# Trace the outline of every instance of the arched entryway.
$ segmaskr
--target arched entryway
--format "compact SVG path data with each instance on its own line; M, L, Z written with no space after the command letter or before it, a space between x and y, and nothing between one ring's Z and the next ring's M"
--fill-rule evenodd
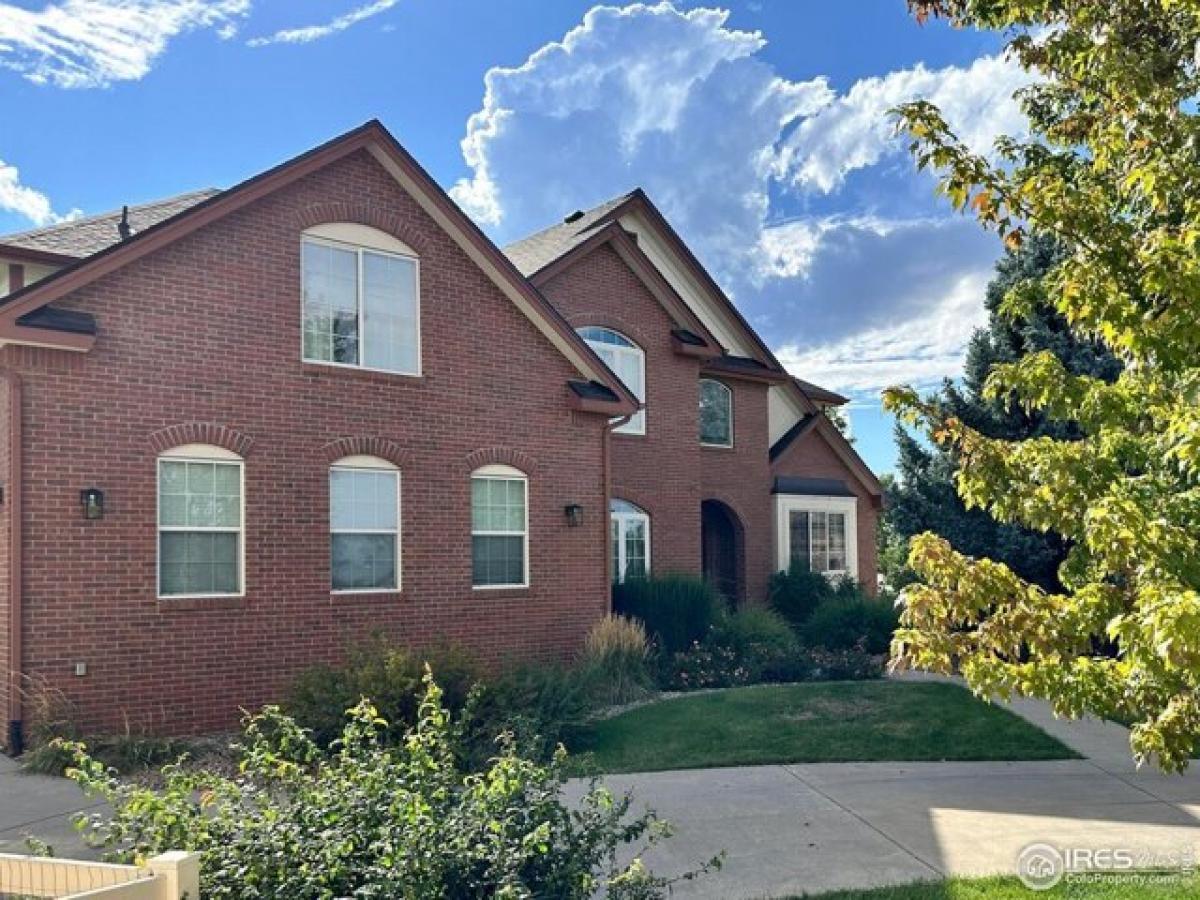
M704 500L702 504L702 569L704 577L724 597L732 603L740 601L743 595L744 579L743 528L736 514L729 506L719 500Z

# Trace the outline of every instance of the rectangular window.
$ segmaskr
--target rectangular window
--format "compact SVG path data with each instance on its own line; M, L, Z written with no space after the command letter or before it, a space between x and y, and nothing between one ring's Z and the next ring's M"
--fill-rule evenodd
M242 464L238 462L168 459L160 459L158 481L159 512L159 596L205 596L236 595L242 592L241 553L242 531Z
M823 511L793 510L789 513L789 563L804 566L815 572L830 573L839 573L848 571L847 553L846 514Z
M334 466L330 471L331 583L333 591L382 591L399 590L399 573L399 471Z
M417 260L372 250L308 238L302 242L303 314L303 356L306 361L354 366L404 374L420 374Z
M477 587L521 587L527 585L527 480L521 476L476 475L472 477L472 555L473 585Z

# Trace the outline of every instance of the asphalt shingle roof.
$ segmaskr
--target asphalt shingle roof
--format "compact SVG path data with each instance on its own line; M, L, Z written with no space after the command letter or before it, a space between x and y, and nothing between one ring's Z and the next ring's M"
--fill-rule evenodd
M593 230L607 214L630 198L631 194L625 194L605 202L584 212L573 213L561 222L506 246L502 250L524 276L530 276L563 255L588 238Z
M101 251L121 240L117 225L121 217L121 209L37 229L6 235L0 235L0 244L82 258ZM219 193L218 189L204 189L161 200L129 207L129 222L135 234L176 215Z

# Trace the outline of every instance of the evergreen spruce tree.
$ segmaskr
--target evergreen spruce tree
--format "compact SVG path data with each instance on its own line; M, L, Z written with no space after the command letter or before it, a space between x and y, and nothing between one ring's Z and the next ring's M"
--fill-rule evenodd
M1000 259L984 300L988 313L987 326L976 331L969 344L961 384L947 380L938 394L926 399L946 417L954 416L971 428L991 438L1014 441L1043 436L1067 440L1079 437L1076 424L1052 419L1037 410L1027 410L1010 400L985 398L984 387L989 372L998 364L1012 363L1029 354L1050 350L1071 374L1114 380L1121 370L1117 359L1097 342L1074 335L1063 318L1043 297L1017 322L999 315L1000 303L1017 283L1036 283L1061 260L1061 248L1049 235L1035 235ZM883 560L903 559L909 537L931 530L943 536L961 553L1004 563L1023 578L1048 590L1059 589L1057 572L1069 546L1057 533L1032 531L1015 524L999 522L981 508L966 509L953 483L959 465L954 451L921 444L899 423L896 427L899 478L888 482ZM884 572L892 586L901 586L911 578L904 572ZM889 555L885 548L896 541L905 549Z

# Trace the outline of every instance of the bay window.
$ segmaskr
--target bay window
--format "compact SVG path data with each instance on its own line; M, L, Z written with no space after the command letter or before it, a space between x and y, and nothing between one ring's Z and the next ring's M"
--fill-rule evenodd
M781 495L776 495L777 569L784 570L796 565L831 576L857 577L856 498L850 497Z

